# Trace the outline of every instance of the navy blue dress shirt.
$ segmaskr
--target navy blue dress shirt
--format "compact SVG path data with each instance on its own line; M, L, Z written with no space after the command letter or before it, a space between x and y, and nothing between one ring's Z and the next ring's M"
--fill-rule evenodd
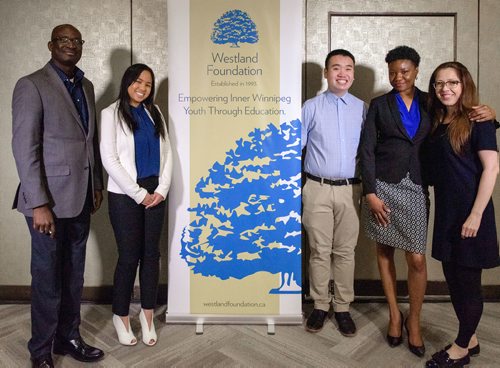
M142 103L137 107L130 106L131 111L135 122L137 123L137 128L134 132L135 155L137 175L137 179L141 179L153 176L159 176L160 166L160 141L155 129L154 123Z
M83 89L82 82L84 76L84 72L77 67L75 67L75 73L73 78L71 79L59 68L52 62L50 62L51 65L60 77L69 93L76 108L86 133L88 133L88 124L89 116L87 104L85 96Z

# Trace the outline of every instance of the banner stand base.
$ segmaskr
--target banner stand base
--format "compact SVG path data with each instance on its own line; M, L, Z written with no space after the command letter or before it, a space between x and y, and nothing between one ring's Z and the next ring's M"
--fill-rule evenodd
M275 325L301 325L303 322L303 317L301 314L297 315L257 315L245 316L237 315L233 316L229 315L218 315L186 314L174 314L166 312L165 315L165 322L168 324L192 324L196 325L196 334L203 334L204 324L211 324L225 325L230 324L240 324L267 325L267 330L269 335L275 335Z

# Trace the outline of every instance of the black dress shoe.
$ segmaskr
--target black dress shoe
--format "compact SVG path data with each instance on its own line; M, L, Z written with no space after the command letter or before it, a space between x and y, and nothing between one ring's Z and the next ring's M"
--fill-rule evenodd
M459 359L451 359L448 353L444 349L432 355L432 359L426 362L426 368L460 368L470 363L470 358L469 354Z
M349 312L335 312L334 314L336 321L337 321L339 330L341 334L347 337L352 337L356 335L356 327L354 321L353 321Z
M35 368L53 368L54 366L51 355L47 354L48 355L43 355L39 357L35 358L31 358L32 362L32 367Z
M399 311L400 315L400 336L396 337L389 335L389 332L387 335L387 341L390 347L395 347L401 344L403 340L403 322L404 320L403 315L401 311Z
M423 357L425 354L426 348L425 350L425 346L423 343L421 346L417 346L410 343L410 335L409 330L407 326L407 318L404 323L404 326L406 330L408 338L408 347L410 351L411 352L417 356L419 357Z
M468 349L469 355L471 357L475 357L479 355L480 353L480 346L478 343L476 346ZM444 350L448 350L451 346L451 343L444 348Z
M306 330L313 333L318 332L323 328L324 324L324 322L329 312L318 309L314 309L308 318L306 324Z
M54 354L63 355L68 354L78 361L87 362L92 362L96 361L100 359L104 356L104 352L97 348L90 346L84 342L82 338L79 337L73 340L61 341L56 339L54 342L53 349Z

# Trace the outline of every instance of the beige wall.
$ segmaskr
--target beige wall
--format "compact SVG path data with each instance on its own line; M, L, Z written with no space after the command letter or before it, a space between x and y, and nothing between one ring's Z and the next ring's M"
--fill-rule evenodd
M497 120L500 120L500 90L498 87L500 80L500 72L498 68L498 63L500 60L500 53L498 37L500 33L500 24L498 21L500 14L500 2L497 0L481 0L479 12L479 73L478 82L481 101L494 107L497 113ZM483 279L483 283L487 284L496 285L500 284L500 269L489 270L484 273ZM500 187L499 180L497 180L496 189L493 196L496 207L497 231L500 235ZM500 142L500 133L497 129L497 142Z
M145 2L126 0L88 0L84 2L73 0L60 1L50 0L15 0L11 1L0 1L0 13L2 17L0 40L2 47L2 66L0 73L3 85L0 89L0 113L4 118L4 128L0 134L0 149L3 158L2 169L4 173L0 178L0 244L1 248L0 267L0 285L29 285L30 239L23 216L10 209L18 179L11 151L11 103L12 91L18 78L32 72L41 67L50 59L47 43L52 29L56 24L71 23L78 28L86 42L79 66L95 85L97 111L112 103L117 95L121 77L125 69L133 62L143 62L150 65L157 74L157 101L166 115L167 101L166 74L167 69L166 52L166 0ZM111 285L116 257L116 247L107 212L106 200L99 212L93 216L92 228L87 247L87 263L85 275L85 286ZM166 262L162 261L161 281L166 282ZM161 245L162 254L166 254L166 235Z
M351 91L368 102L372 97L390 90L384 59L386 51L400 44L407 44L420 50L422 58L417 86L426 91L429 76L439 63L453 57L453 43L455 42L457 59L466 64L478 83L482 100L500 112L500 91L496 88L500 75L495 66L499 59L500 51L494 46L499 42L495 38L500 27L494 19L500 15L500 1L444 0L440 1L418 0L402 0L396 1L382 0L360 1L326 0L306 0L305 84L304 89L305 98L313 97L318 91L326 89L326 82L321 76L325 56L332 48L345 48L353 51L357 59L355 82ZM358 244L356 255L356 279L379 279L374 244L362 236ZM444 279L440 263L431 257L429 248L427 255L429 280L440 281ZM483 284L500 285L500 269L484 271ZM401 280L405 279L407 270L402 252L397 252L397 277ZM407 20L393 13L413 13L430 13L432 16ZM496 216L500 220L500 185L497 185L494 197L497 204ZM381 13L387 16L376 19L360 17L364 13ZM456 30L449 15L436 18L436 13L456 13ZM329 12L356 14L348 17L335 17L329 22ZM433 218L431 214L428 245L431 239ZM338 25L346 25L347 31Z
M86 42L80 66L94 83L96 91L97 106L99 110L111 103L117 95L121 75L131 61L148 63L157 73L157 102L167 115L167 47L166 0L89 0L82 2L75 0L13 0L0 2L0 12L2 16L0 37L2 66L0 70L0 114L3 118L3 128L0 133L0 153L3 158L0 180L0 285L29 285L30 238L23 217L10 209L18 179L10 147L11 133L11 99L13 87L18 78L43 66L49 60L50 55L46 45L53 26L62 23L72 23L80 30ZM496 0L466 0L473 11L468 15L476 20L480 12L478 73L481 98L500 112L500 91L496 86L500 76L496 66L500 57L497 35L500 31L500 3ZM106 204L94 217L92 229L88 244L85 286L111 285L116 255L114 239L107 214ZM373 11L389 7L394 11L409 11L415 2L408 0L395 1L377 0L328 1L307 0L307 10L316 5L339 10L348 3L359 11ZM327 14L307 11L306 13L307 29L313 30L314 38L306 37L305 49L311 51L312 45L317 53L316 59L321 64L328 47ZM373 248L368 242L363 241L358 248L356 277L366 279L378 279ZM429 257L429 280L443 280L439 264ZM488 284L500 284L500 269L486 271L484 281ZM477 62L477 50L473 47L467 54L457 56ZM400 256L398 266L398 276L404 278L406 271L404 260ZM453 4L454 0L438 2L427 1L431 11L439 3ZM161 280L166 281L166 262L163 258ZM472 38L477 37L477 27L467 32ZM166 236L162 242L162 255L166 254ZM497 205L500 209L500 190L495 193ZM312 90L318 86L308 86Z

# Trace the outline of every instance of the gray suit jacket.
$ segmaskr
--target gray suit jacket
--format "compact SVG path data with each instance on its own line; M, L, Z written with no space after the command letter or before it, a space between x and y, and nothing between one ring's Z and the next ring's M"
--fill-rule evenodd
M89 111L88 134L86 134L76 108L63 82L48 62L42 69L20 79L15 86L12 103L13 131L12 146L20 181L13 206L26 216L33 216L33 208L46 204L50 206L57 218L69 218L78 216L84 207L90 175L91 175L92 190L103 190L102 167L99 153L98 138L96 126L95 97L92 83L84 77L82 84Z

